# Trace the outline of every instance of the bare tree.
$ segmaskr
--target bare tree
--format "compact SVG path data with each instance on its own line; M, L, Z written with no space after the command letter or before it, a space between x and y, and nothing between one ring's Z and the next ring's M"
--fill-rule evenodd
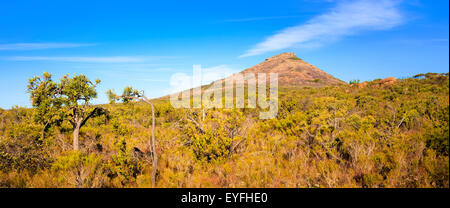
M150 105L152 109L152 125L151 136L150 147L152 154L152 162L153 166L152 177L152 184L154 188L156 184L156 177L158 161L158 158L156 150L155 139L155 134L154 136L155 128L155 109L154 105L145 95L144 91L139 91L130 87L126 87L123 92L121 96L117 96L112 90L108 90L107 94L110 100L110 103L114 103L115 100L121 100L125 103L127 103L131 101L142 101Z

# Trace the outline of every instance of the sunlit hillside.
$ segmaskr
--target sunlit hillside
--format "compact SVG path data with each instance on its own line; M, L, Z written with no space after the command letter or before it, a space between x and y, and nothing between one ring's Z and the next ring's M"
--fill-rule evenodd
M257 117L260 109L210 109L203 112L199 109L174 109L167 99L151 100L155 105L155 145L159 163L155 166L151 145L152 108L144 102L131 102L92 106L104 109L102 113L88 120L80 130L79 151L72 151L73 125L68 121L63 119L48 125L38 120L42 117L37 108L14 108L10 110L0 110L0 187L445 187L449 188L449 75L429 73L406 79L378 80L362 83L355 81L348 85L316 87L280 87L279 102L279 113L275 119L261 120ZM155 167L157 176L153 185L152 174Z

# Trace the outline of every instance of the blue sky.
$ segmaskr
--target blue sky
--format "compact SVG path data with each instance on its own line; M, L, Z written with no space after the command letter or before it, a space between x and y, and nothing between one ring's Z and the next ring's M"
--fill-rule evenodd
M174 73L192 74L192 64L201 64L204 69L214 72L237 72L261 62L266 58L282 52L294 52L299 57L344 81L355 79L370 80L392 76L402 78L425 72L449 72L449 0L376 0L323 0L233 1L150 1L45 1L4 0L0 2L0 90L0 107L6 109L16 105L30 107L29 96L26 92L27 79L47 71L58 78L67 73L85 74L93 80L99 78L103 81L98 89L99 97L95 102L100 103L106 102L106 89L114 89L118 92L128 84L145 91L150 98L166 95L171 89L170 78Z

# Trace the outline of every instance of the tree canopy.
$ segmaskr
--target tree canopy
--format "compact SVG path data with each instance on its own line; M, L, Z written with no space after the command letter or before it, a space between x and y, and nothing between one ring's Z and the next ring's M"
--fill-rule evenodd
M70 122L73 128L73 148L78 151L79 147L79 132L81 127L83 127L90 118L96 117L105 113L104 109L100 107L91 107L91 100L98 97L97 96L96 86L102 82L98 79L93 83L84 75L75 75L71 77L68 75L63 76L59 83L52 80L52 75L46 72L41 76L32 77L29 81L28 90L33 107L36 107L35 116L36 120L44 125L44 133L48 125L59 123L63 120L66 120Z

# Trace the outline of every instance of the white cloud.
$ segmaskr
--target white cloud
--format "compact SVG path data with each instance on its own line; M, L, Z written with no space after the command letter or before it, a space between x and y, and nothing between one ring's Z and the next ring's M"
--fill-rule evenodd
M94 44L90 44L70 43L16 43L12 44L0 44L0 50L37 50L48 49L65 48L69 48L82 47L96 45Z
M184 73L176 73L171 76L169 84L170 84L170 88L164 91L168 93L174 93L186 90L192 88L192 76L190 76Z
M377 1L371 0L353 0L351 1L339 1L336 6L329 12L315 17L303 24L287 28L268 38L247 51L241 57L257 55L272 51L280 50L292 47L317 47L329 42L338 40L346 36L353 35L363 31L378 30L382 30L389 29L403 23L403 17L398 7L400 0L381 0Z
M144 61L144 59L135 57L116 56L106 57L63 57L41 56L16 56L14 57L7 57L6 60L19 61L47 61L68 62L77 62L98 63L126 63L139 62Z
M138 67L142 72L144 66L161 65L154 62L158 61L163 60L171 60L181 58L177 56L9 56L5 57L0 57L1 60L18 61L43 61L66 62L89 63L111 63L116 64L112 67L109 67L109 69L118 69L122 70L125 68L134 68L137 70ZM165 68L161 68L157 70L170 70ZM77 67L83 68L81 65ZM132 63L133 65L129 65ZM147 69L144 70L148 71Z

